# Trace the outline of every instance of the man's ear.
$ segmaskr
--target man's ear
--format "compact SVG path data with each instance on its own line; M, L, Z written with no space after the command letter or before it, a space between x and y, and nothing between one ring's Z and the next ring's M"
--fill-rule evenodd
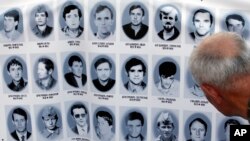
M222 101L222 97L220 92L219 89L214 86L207 84L201 84L200 88L201 86L201 88L204 92L208 100L213 104L220 105Z

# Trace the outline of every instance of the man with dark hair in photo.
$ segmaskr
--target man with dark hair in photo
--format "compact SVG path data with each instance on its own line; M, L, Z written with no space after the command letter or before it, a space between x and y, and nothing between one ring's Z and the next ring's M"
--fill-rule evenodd
M50 59L42 57L38 60L37 71L38 79L36 80L36 84L43 90L49 90L55 86L57 81L54 79L52 75L54 71L54 64Z
M22 90L26 87L27 83L27 79L26 81L23 77L23 66L19 59L18 58L14 58L10 60L7 65L7 72L9 76L10 76L12 80L11 83L8 84L8 88L14 91L18 92Z
M159 133L158 137L154 140L157 141L176 141L178 140L176 136L173 131L175 130L175 127L172 115L168 112L161 112L157 119L157 129Z
M146 67L142 61L143 60L141 60L137 58L132 58L126 62L125 66L126 74L128 77L128 82L126 82L124 86L129 92L134 93L141 93L146 87L146 83L142 81L146 75Z
M170 61L165 61L159 65L159 75L160 81L156 83L156 86L159 92L164 95L174 95L178 93L179 93L179 82L175 77L177 70L176 64Z
M158 34L158 35L162 40L169 41L175 40L179 35L180 33L176 26L177 21L179 20L178 17L178 11L175 7L168 5L169 6L165 6L160 9L160 13L159 15L161 22L163 26L163 28Z
M57 126L58 118L59 118L57 113L54 107L50 106L49 106L42 108L42 121L44 125L44 129L41 132L42 136L50 140L53 140L57 138L62 134L62 130L61 128Z
M21 33L16 29L18 29L19 19L19 12L17 10L13 9L14 10L10 10L4 13L3 20L3 28L0 32L0 41L7 42L13 41L17 41L21 35Z
M143 21L145 17L145 12L141 5L132 5L129 10L130 20L131 22L125 25L123 25L123 29L125 34L131 39L136 40L138 40L144 37L146 34L148 30L148 26L144 24L143 24L142 20Z
M71 4L71 5L66 6L63 11L63 17L65 21L66 26L64 26L61 30L63 31L64 35L70 38L77 38L81 36L84 30L83 27L80 26L82 15L82 13L78 6L76 5Z
M190 37L192 38L195 43L198 43L205 38L211 35L212 33L212 29L213 23L214 21L213 16L210 11L209 11L205 9L199 9L195 11L193 15L192 22L194 27L194 31L190 33Z
M83 88L86 83L87 79L86 75L84 74L83 73L83 69L84 65L82 59L77 55L73 55L69 57L68 64L70 72L69 72L64 75L65 79L69 85L70 85L76 88Z
M114 141L114 136L115 136L112 130L113 130L114 126L113 119L112 115L109 112L105 111L98 111L96 114L97 125L96 126L96 133L97 135L100 140L101 141Z
M142 114L138 112L134 111L132 112L130 112L127 116L125 121L126 125L126 126L128 133L125 137L125 140L128 141L145 141L144 137L141 132L142 132L142 129L144 125L144 119Z
M45 5L40 5L36 8L35 15L35 22L36 24L32 29L33 32L37 37L42 38L48 37L51 33L53 29L52 27L51 27L47 24L48 20L48 10L47 10Z
M191 139L186 140L188 141L205 141L206 136L207 132L207 123L202 119L200 118L196 118L192 120L189 125L189 130Z
M237 14L231 14L227 16L225 20L226 26L228 31L230 32L234 32L238 34L243 38L244 38L243 31L244 33L245 22L244 18L241 15Z
M98 39L103 39L101 40L113 38L114 34L112 31L112 27L114 23L113 10L112 12L111 8L106 5L98 5L95 11L94 16L94 23L97 28L97 32L93 35Z
M238 120L234 119L229 118L231 119L226 120L224 124L224 127L225 139L220 140L223 141L230 141L230 126L233 125L241 125L241 124Z
M12 122L15 128L15 129L11 134L11 135L15 141L28 141L28 140L31 136L31 132L30 132L27 130L28 118L27 114L25 110L21 108L15 108L12 113Z
M110 61L106 58L99 58L94 64L95 71L97 75L97 79L95 79L94 78L93 83L95 87L95 88L102 92L106 92L112 89L115 84L115 80L110 77L112 72L112 65Z
M74 133L81 136L85 136L87 135L89 131L88 118L88 112L85 106L83 105L85 104L80 103L76 103L72 105L70 109L71 114L73 121L74 119L75 124L71 129Z

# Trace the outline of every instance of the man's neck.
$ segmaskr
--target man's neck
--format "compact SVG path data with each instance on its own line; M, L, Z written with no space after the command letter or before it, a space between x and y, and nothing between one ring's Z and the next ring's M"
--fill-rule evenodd
M8 38L12 38L13 34L17 31L16 30L13 30L9 31L5 31L6 37Z
M111 35L111 32L101 33L97 32L97 37L101 39L105 39Z
M17 86L20 84L21 80L21 78L19 81L13 80L14 85Z
M99 83L103 86L106 86L108 83L109 79L105 80L102 80L98 79Z
M49 87L48 86L50 83L52 78L51 77L50 75L48 78L44 79L41 80L41 84L45 87Z
M164 29L163 35L163 39L166 40L167 40L173 36L175 31L174 32L174 28L169 32L168 32L165 30Z
M129 135L128 136L128 141L142 141L141 135L140 133L137 137L133 137Z
M138 33L141 28L141 24L135 25L131 24L131 28L135 31L135 35Z
M22 135L22 136L27 134L27 130L21 131L17 131L16 129L16 133L20 135Z
M47 25L46 24L44 25L39 25L37 26L39 30L43 32L44 31L45 31Z

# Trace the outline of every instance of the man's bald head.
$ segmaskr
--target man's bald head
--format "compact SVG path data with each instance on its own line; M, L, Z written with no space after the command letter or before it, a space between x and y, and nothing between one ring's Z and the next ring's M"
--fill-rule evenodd
M225 88L226 86L230 86L230 80L237 74L242 74L250 72L250 55L249 50L246 45L243 39L238 35L234 33L225 32L221 32L208 37L202 41L199 45L192 53L189 62L191 72L193 76L199 85L203 83L214 85L221 88Z

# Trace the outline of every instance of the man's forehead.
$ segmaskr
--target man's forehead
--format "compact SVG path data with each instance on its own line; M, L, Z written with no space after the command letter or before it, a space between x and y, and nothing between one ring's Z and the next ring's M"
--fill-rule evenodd
M11 64L10 67L22 67L18 64Z
M14 120L17 116L23 118L24 120L24 116L20 114L16 113L13 114L14 118Z
M72 110L74 111L72 112L77 113L86 113L85 109L83 108L76 108Z
M13 19L14 21L14 16L4 16L4 19Z
M99 17L104 15L110 17L111 17L111 12L108 8L104 8L103 10L98 12L97 14L96 12L96 17Z

